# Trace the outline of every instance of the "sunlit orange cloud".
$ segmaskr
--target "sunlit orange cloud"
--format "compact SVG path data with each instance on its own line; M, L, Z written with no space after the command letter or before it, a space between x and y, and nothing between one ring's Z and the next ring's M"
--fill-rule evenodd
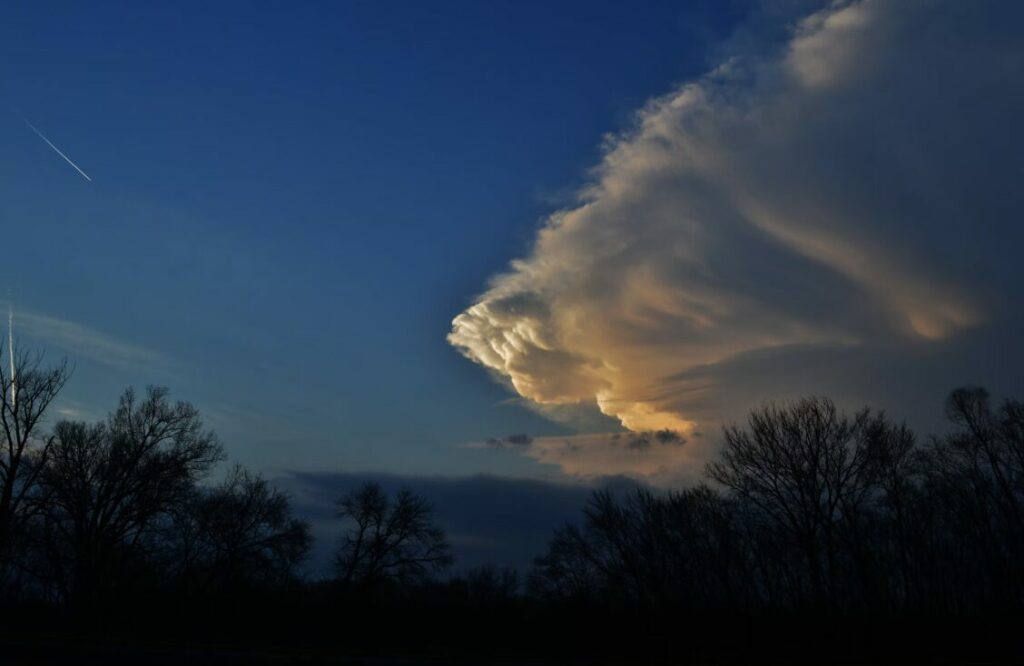
M991 42L989 31L973 28L955 4L866 1L835 4L798 22L784 47L743 52L706 76L648 104L637 115L633 129L608 140L604 157L575 206L554 213L542 228L528 257L512 263L471 306L454 319L448 340L467 357L491 370L520 396L539 405L591 405L630 430L716 431L719 425L751 405L737 401L777 397L744 389L751 378L738 371L748 359L778 352L787 362L771 365L773 389L783 393L796 386L828 391L836 384L828 368L828 350L860 349L864 356L947 344L998 317L999 299L991 295L997 272L985 256L999 241L985 238L966 247L961 240L986 228L964 210L988 210L1006 188L1001 173L979 175L979 164L956 157L1000 139L989 131L991 108L957 99L996 86L1003 97L1022 88L1019 60L1005 57L1014 44ZM536 439L528 455L574 474L631 473L650 477L689 465L709 447L636 455L610 445L606 435L593 435L566 446L564 438ZM944 24L957 21L956 61L942 77L920 77L950 57ZM817 365L812 377L802 359L813 353Z

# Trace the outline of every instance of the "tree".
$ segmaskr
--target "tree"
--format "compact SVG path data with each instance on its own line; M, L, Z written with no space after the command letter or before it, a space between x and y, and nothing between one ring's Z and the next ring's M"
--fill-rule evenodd
M889 421L883 413L862 410L848 417L827 400L814 397L783 406L769 405L753 412L746 427L726 427L720 458L707 465L707 475L724 487L725 493L703 486L657 495L643 489L620 497L606 491L597 492L584 510L582 523L557 529L545 556L538 559L530 581L532 590L543 598L623 605L700 608L807 608L879 613L959 612L983 609L1019 609L1024 601L1024 530L1019 522L1024 509L1024 405L1011 399L993 409L985 390L970 388L954 390L946 403L953 430L922 448L910 428Z
M341 498L337 504L337 515L348 523L336 556L336 568L341 581L366 589L387 581L405 585L419 583L452 564L451 549L443 530L434 524L432 504L403 488L392 500L377 483L369 482Z
M946 576L969 576L978 588L972 596L1004 604L1019 604L1024 598L1024 575L1019 564L1024 557L1024 404L1015 400L1006 400L996 409L992 408L988 392L978 387L963 387L952 392L946 401L946 413L955 428L948 435L932 440L931 456L930 493L935 505L942 507L941 526L946 539L938 544L958 566ZM964 598L956 602L962 606L970 603Z
M204 428L196 408L185 402L170 402L167 389L150 387L141 401L130 388L122 395L117 409L101 424L59 421L41 476L40 503L44 513L43 530L53 578L60 596L87 607L98 600L101 593L129 571L128 565L146 557L162 521L172 510L190 498L195 483L223 456L215 435Z
M1007 399L996 412L991 409L988 391L973 386L954 390L947 399L946 413L956 429L945 438L944 446L940 447L945 458L969 473L975 489L987 497L1011 530L1018 535L1024 533L1024 403Z
M839 411L831 400L821 398L807 398L785 406L769 404L751 413L746 429L734 426L724 429L724 445L718 459L706 466L707 475L753 509L753 517L764 519L769 527L790 541L802 559L812 602L836 606L842 594L851 594L850 585L863 585L842 579L844 574L869 571L871 565L855 559L866 552L860 547L868 537L863 533L867 509L883 492L880 482L881 464L904 439L892 435L894 427L880 414L864 409L849 417ZM799 588L795 590L798 602L803 595Z
M645 606L714 607L726 601L735 602L740 590L750 587L743 566L741 535L735 524L733 505L710 487L702 486L659 496L641 488L622 497L606 490L595 492L585 509L582 525L567 525L557 530L549 545L547 554L537 560L529 582L534 593L547 599L592 602L596 600Z
M518 571L509 567L500 567L493 565L484 565L468 569L463 576L469 603L477 607L493 607L509 604L518 597L520 585Z
M296 569L308 553L311 541L308 524L292 516L288 495L274 487L258 474L253 474L236 465L223 482L212 488L197 488L190 499L172 512L168 566L176 568L184 583L198 585L204 592L213 588L232 589L287 583L295 579Z
M6 564L11 556L11 542L20 531L31 514L30 495L45 463L53 438L43 427L47 410L62 389L71 374L66 359L48 367L43 366L43 355L7 349L12 371L7 370L4 363L0 362L0 423L3 437L0 454L0 563ZM0 358L4 349L0 345Z
M567 524L555 531L549 542L546 554L536 559L528 583L531 594L547 601L589 601L609 598L606 576L606 567L602 566L584 530L573 524Z

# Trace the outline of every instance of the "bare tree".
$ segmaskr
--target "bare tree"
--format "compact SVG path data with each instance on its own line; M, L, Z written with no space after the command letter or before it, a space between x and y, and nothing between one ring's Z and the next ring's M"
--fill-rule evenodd
M1024 404L1015 400L1006 400L996 409L992 408L988 392L975 386L954 390L947 399L946 412L955 429L947 436L933 439L931 451L932 457L931 491L932 501L943 508L940 518L945 534L956 535L958 541L942 544L959 566L946 574L946 578L969 575L976 586L981 585L988 589L975 591L974 597L1016 604L1024 600L1024 574L1019 563L1024 556ZM957 604L968 605L969 600L961 599Z
M598 600L647 606L665 605L699 607L713 607L738 598L750 579L743 571L743 549L740 544L741 534L734 524L732 504L711 488L702 486L658 496L642 488L621 497L607 490L595 492L584 511L582 525L568 525L556 531L545 556L537 559L530 580L531 589L541 597L558 600L590 601Z
M195 484L223 455L214 434L204 429L196 409L185 402L171 403L166 389L150 387L141 401L130 388L123 394L117 409L102 423L91 425L67 421L58 423L41 478L41 505L44 510L44 528L53 574L62 596L87 605L95 601L102 587L112 584L123 571L123 558L140 554L149 544L162 517L189 498Z
M530 581L532 591L546 599L698 608L801 608L810 604L839 612L960 612L997 608L1019 608L1024 599L1024 530L1019 522L1024 508L1024 406L1012 399L992 408L985 390L969 388L953 391L946 405L954 430L922 448L908 427L889 421L883 413L864 410L847 417L826 399L813 398L782 406L769 405L753 412L746 427L727 427L720 456L707 467L708 476L725 487L725 495L705 486L658 495L641 490L622 497L598 491L583 512L583 522L557 530L544 557L538 559Z
M557 529L549 542L547 552L536 560L528 581L528 588L533 595L546 600L560 601L564 600L585 601L608 597L606 580L607 568L600 563L584 530L577 525L569 524Z
M197 489L191 499L174 510L170 531L169 568L176 569L187 584L196 584L205 590L215 587L234 589L256 585L284 583L293 580L297 567L307 554L311 540L308 524L292 516L288 495L273 486L258 474L253 474L236 465L222 483L213 488Z
M509 567L500 567L493 565L482 565L471 569L465 572L464 577L468 598L471 604L478 606L497 606L510 603L518 597L520 585L518 572L514 569Z
M336 566L339 578L344 582L367 587L386 581L408 584L419 583L453 563L450 546L443 530L434 524L432 504L403 488L392 500L377 483L370 482L341 498L337 504L337 515L349 524L342 538L336 557Z
M28 499L41 471L53 440L52 436L43 429L45 417L48 409L67 381L71 372L65 359L49 367L44 366L42 353L19 352L7 348L8 354L15 354L10 364L13 373L0 361L0 423L3 440L0 455L0 562L7 562L13 536L20 531L31 512ZM0 359L4 348L0 345Z
M577 600L586 600L596 597L617 603L651 603L666 591L664 576L664 533L662 521L664 505L661 500L646 490L631 492L621 499L608 489L594 492L584 511L582 525L567 525L556 531L546 555L535 562L532 584L535 591L547 597Z
M707 476L733 491L740 500L751 504L773 527L789 536L802 554L807 570L812 597L817 602L835 603L839 592L837 582L845 530L855 523L858 513L870 499L877 473L871 424L882 417L863 409L851 418L842 414L830 400L822 398L806 398L787 406L767 405L751 413L746 429L735 426L724 429L724 445L719 458L707 466Z
M957 429L945 439L944 454L958 462L958 466L970 471L976 490L988 496L1011 528L1018 534L1024 533L1024 403L1007 399L996 412L990 406L988 391L980 388L968 387L954 390L947 399L946 414Z

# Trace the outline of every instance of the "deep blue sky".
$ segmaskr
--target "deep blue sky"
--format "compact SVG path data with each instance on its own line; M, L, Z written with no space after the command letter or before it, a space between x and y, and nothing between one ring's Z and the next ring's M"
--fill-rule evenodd
M544 471L519 456L493 456L459 445L508 433L559 434L562 428L518 406L499 405L510 394L445 342L453 318L508 261L527 252L541 217L564 203L599 157L603 134L622 129L644 101L713 66L719 48L742 17L744 2L710 2L108 3L7 2L0 11L0 224L3 230L0 285L19 311L56 319L21 333L25 340L64 353L52 341L62 338L78 368L61 406L67 414L101 417L125 385L162 384L199 406L222 435L232 458L264 469L383 470L399 473L456 474L481 471L521 476ZM94 178L84 181L25 126L31 122Z

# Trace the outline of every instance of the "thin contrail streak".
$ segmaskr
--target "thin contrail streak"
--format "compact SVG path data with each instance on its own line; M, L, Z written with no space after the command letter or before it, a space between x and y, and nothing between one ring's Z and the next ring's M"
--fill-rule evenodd
M44 135L34 126L25 119L26 124L58 154L70 165L84 177L87 181L91 182L93 180L65 154L58 148Z
M12 409L16 410L17 402L17 395L16 372L13 330L13 305L9 303L8 322L9 343L8 348L8 353L10 361L10 400Z

